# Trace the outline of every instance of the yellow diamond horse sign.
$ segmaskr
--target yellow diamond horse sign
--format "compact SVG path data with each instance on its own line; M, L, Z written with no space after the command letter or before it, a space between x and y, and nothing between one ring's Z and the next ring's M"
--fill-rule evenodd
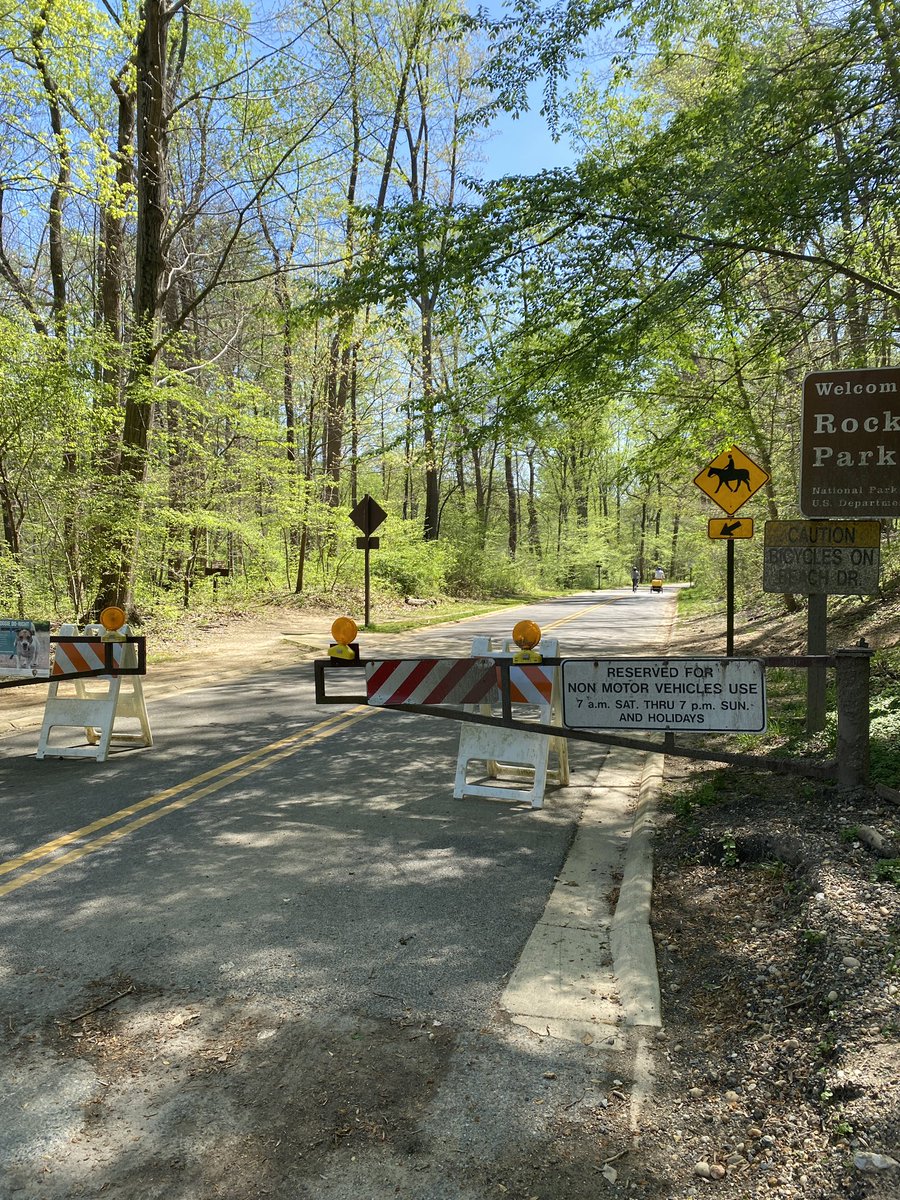
M735 445L730 450L722 453L712 460L692 481L727 514L732 515L769 480L770 476Z

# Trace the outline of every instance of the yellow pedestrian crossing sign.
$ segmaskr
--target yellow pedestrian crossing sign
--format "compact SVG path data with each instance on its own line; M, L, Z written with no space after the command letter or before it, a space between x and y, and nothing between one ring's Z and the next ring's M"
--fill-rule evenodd
M768 481L770 476L734 444L730 450L723 452L711 461L692 481L727 514L732 515Z
M754 522L752 518L713 518L708 521L708 535L711 540L723 540L748 539L754 536Z

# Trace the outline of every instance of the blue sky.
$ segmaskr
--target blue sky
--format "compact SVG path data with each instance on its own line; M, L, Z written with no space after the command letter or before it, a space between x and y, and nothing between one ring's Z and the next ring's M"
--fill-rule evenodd
M545 119L540 112L544 79L537 79L528 88L529 109L514 120L509 114L502 114L494 121L490 137L483 148L484 161L478 173L485 179L497 179L508 174L533 174L543 170L571 165L575 158L565 136L556 143L552 138ZM473 8L480 3L495 19L507 15L511 5L502 0L469 0Z
M565 138L557 142L553 141L545 119L540 113L542 84L538 83L530 89L531 108L516 120L506 113L495 120L489 139L483 147L484 160L477 173L487 179L496 179L509 174L533 174L542 170L569 165L574 161L574 156Z

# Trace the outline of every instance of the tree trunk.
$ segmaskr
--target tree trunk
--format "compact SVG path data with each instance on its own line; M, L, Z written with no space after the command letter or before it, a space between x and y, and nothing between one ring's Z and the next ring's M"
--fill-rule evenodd
M5 464L0 457L0 509L2 513L3 533L10 555L17 564L20 560L21 548L19 533L19 524L21 520L21 509L14 497L13 491L6 473Z
M142 0L142 25L137 37L135 53L136 86L137 208L135 247L134 326L130 369L125 387L125 405L119 473L119 508L113 523L114 535L110 560L102 573L95 609L113 604L133 615L132 588L138 557L138 519L142 500L153 411L152 385L163 301L163 286L166 263L165 237L168 211L167 35L172 16L164 0Z
M134 177L132 154L135 120L135 102L133 94L125 90L119 79L111 83L118 102L116 149L113 156L116 164L116 187L112 202L104 205L100 212L100 259L99 306L100 324L105 336L104 357L101 379L109 390L110 398L115 405L121 401L124 378L121 355L124 333L125 257L125 198L133 187ZM109 473L114 465L115 458L111 447L98 465L101 471Z
M668 574L670 579L676 578L677 553L680 523L680 515L677 510L673 518L672 531L672 536L670 550L670 557Z
M512 455L508 448L504 456L505 477L507 492L508 538L508 549L510 558L515 560L518 543L518 502Z
M528 467L528 481L527 502L528 524L528 539L530 547L536 558L541 559L541 549L539 525L535 494L536 478L534 459L535 447L531 446L527 451L526 456Z
M162 294L166 264L165 239L168 211L168 115L166 111L167 87L167 33L171 18L163 0L143 0L144 21L137 40L136 54L137 88L136 117L137 147L137 214L134 305L135 327L133 359L126 399L121 469L126 478L137 485L144 481L153 407L150 393L163 299Z
M430 298L422 297L421 345L423 398L422 403L423 429L425 464L425 505L423 517L423 536L425 541L436 540L439 535L440 518L439 485L440 474L437 461L433 364L433 339L432 306Z

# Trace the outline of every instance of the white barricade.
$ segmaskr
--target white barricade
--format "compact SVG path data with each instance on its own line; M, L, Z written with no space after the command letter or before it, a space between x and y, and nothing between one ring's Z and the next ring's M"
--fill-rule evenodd
M569 782L568 742L565 738L523 732L518 730L463 723L461 729L453 797L481 796L513 800L528 800L533 808L542 808L547 781L566 787ZM518 718L525 717L524 706L536 709L540 723L561 725L560 671L558 667L511 667L510 678L513 713ZM501 640L499 648L493 649L491 637L483 636L473 639L472 655L512 658L519 648L509 640ZM467 769L471 760L484 762L487 780L525 780L530 786L513 788L501 782L467 782ZM539 651L548 657L557 657L558 639L548 638L540 642ZM549 765L551 751L557 755L557 767L552 771ZM490 706L480 705L480 710L486 714L491 712Z
M106 675L83 679L66 679L66 672L104 667L104 645L99 639L107 632L101 625L88 625L82 632L86 640L75 643L56 643L55 657L36 758L86 758L106 762L112 742L150 747L153 743L140 675ZM50 746L50 730L57 727L82 727L85 731L88 746ZM113 641L114 660L119 666L132 667L137 665L136 646ZM139 733L116 730L116 723L119 718L136 720L141 728ZM80 636L76 625L62 625L59 636L72 637ZM73 687L75 695L59 696L60 686ZM128 637L128 627L124 626L118 632Z

